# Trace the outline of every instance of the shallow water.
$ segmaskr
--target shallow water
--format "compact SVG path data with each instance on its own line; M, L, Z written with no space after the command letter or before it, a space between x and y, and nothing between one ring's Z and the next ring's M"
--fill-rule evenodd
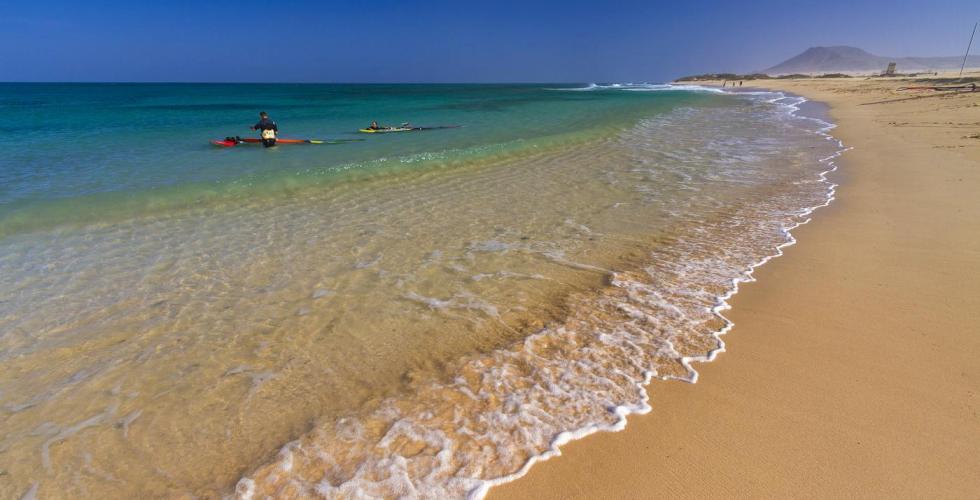
M742 273L787 240L785 229L828 198L828 186L819 176L837 145L818 132L827 124L791 115L796 99L770 94L718 95L648 86L584 91L523 86L389 87L278 86L263 90L303 133L342 136L357 126L352 109L360 105L399 117L414 111L433 124L465 122L463 129L379 138L340 147L213 150L186 145L188 151L144 153L150 144L171 144L180 132L168 129L149 136L124 119L134 106L161 128L182 116L193 136L208 137L231 125L214 116L249 110L248 91L227 100L209 86L178 92L139 86L121 91L99 88L84 106L126 102L105 121L133 128L129 155L76 142L87 157L68 148L5 159L0 264L0 387L2 424L0 493L15 497L33 488L44 496L222 495L227 493L338 496L463 496L514 474L562 435L618 425L622 414L646 405L641 384L649 376L691 378L684 358L704 356L719 346L716 334L726 323L711 310ZM40 115L37 136L74 129L78 116ZM54 99L41 91L37 103Z

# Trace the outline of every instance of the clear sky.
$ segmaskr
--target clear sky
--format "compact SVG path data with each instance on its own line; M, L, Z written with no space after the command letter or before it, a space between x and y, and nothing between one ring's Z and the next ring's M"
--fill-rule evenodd
M980 0L890 1L835 0L815 1L631 1L400 1L380 0L306 1L91 1L0 0L0 81L195 81L302 82L611 82L665 81L685 74L726 71L746 72L766 68L815 45L853 45L883 56L931 56L963 54L973 24L980 16Z

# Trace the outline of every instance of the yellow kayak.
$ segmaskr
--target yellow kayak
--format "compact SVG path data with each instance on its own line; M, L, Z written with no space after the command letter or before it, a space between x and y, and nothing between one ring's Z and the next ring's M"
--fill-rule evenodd
M420 127L385 127L387 128L369 129L371 128L360 129L359 131L363 133L378 133L401 132L419 130L423 129Z

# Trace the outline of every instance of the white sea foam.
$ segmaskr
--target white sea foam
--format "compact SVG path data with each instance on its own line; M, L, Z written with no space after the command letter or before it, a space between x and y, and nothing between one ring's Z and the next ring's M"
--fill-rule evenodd
M680 91L699 92L724 93L722 89L698 85L682 84L661 84L639 83L624 83L602 84L591 83L584 87L566 88L553 88L548 90L569 91L577 92L588 91L619 90L628 91L650 92L663 91Z

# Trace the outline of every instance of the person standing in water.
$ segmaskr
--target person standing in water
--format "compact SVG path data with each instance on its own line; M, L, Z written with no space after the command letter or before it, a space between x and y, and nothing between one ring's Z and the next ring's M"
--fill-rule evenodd
M270 119L267 113L263 111L259 113L260 121L250 128L252 129L260 131L263 147L270 147L275 146L277 141L278 128L277 123Z

